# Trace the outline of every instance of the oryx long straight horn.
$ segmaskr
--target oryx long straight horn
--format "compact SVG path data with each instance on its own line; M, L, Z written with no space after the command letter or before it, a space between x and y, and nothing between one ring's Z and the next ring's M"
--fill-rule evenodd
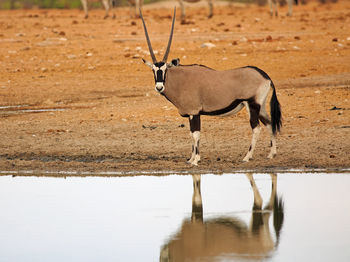
M149 37L147 30L147 28L145 24L141 9L139 9L141 19L142 19L144 30L148 46L150 53L153 63L156 63L157 61L156 57L155 57L151 43Z

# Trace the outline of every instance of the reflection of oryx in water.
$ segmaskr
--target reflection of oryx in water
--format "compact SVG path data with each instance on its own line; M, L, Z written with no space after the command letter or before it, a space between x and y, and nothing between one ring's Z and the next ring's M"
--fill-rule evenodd
M272 17L275 13L275 16L278 16L278 12L277 9L279 0L268 0L268 2L270 9L270 13ZM287 15L290 16L292 15L293 9L293 3L294 1L296 5L298 4L298 0L286 0L288 7L288 11Z
M178 0L180 5L181 11L181 21L182 23L185 22L185 9L184 2L191 3L195 3L201 1L199 0ZM208 18L211 18L213 15L213 5L212 1L214 0L205 0L208 2L209 8L209 13Z
M255 183L252 173L247 175L254 193L254 203L250 222L249 226L238 218L225 216L211 219L203 221L203 210L200 186L200 175L193 175L193 184L192 211L191 220L187 220L183 223L179 232L166 244L161 248L160 261L219 261L218 258L234 258L242 260L261 260L271 256L276 249L279 243L280 233L283 223L284 214L283 201L277 197L277 176L271 173L272 185L270 198L265 208L262 208L263 201ZM273 213L273 222L275 235L275 238L270 230L269 220Z
M109 15L109 10L114 7L116 6L116 4L117 0L99 0L103 3L102 4L105 9L105 14L104 18L107 18ZM128 2L131 6L135 6L135 15L137 15L138 11L141 7L143 3L143 0L128 0ZM85 13L85 18L88 18L88 2L99 1L97 0L81 0L82 5ZM114 13L112 17L115 18L115 14Z
M145 64L152 69L155 82L155 90L162 95L176 107L180 115L189 119L191 135L193 139L192 150L192 156L188 162L196 166L200 160L199 147L201 123L200 118L201 115L217 116L224 116L236 114L245 106L250 116L250 124L253 132L251 143L247 153L243 160L246 162L252 159L254 150L261 130L260 122L264 124L269 130L271 138L271 147L268 158L272 158L277 154L275 134L280 130L282 123L280 105L277 98L275 86L269 76L262 70L253 66L249 66L223 71L217 71L202 65L195 64L189 65L181 65L179 59L173 59L169 64L167 61L170 50L173 34L176 13L174 9L174 13L168 45L162 60L157 60L153 51L144 20L141 13L145 34L152 61L150 62L143 60ZM270 117L266 111L266 100L271 90L272 94L270 101Z

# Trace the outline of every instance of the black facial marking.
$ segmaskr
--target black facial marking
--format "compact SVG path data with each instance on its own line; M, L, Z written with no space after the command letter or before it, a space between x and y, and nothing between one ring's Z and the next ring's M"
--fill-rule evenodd
M164 65L166 64L163 62L158 62L154 64L155 66L159 68L163 66Z
M158 69L153 69L155 81L156 83L158 82L162 82L164 83L165 81L167 70L166 68L163 76L163 71L159 68L165 65L165 63L163 62L158 62L153 65Z
M163 79L163 71L161 70L157 70L156 75L157 75L156 78L156 82L164 82Z

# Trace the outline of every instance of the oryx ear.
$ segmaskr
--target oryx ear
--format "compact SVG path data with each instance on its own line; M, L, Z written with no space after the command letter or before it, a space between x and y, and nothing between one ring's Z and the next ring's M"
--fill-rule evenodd
M153 68L153 64L150 62L149 62L142 58L143 63L148 66L152 69Z
M174 59L172 59L172 60L169 64L168 62L168 67L177 66L180 64L180 59L178 58Z

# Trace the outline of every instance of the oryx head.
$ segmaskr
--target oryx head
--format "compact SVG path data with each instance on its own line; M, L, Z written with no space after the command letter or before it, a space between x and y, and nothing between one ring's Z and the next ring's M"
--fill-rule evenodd
M149 62L143 59L142 58L143 62L153 70L155 82L155 88L157 92L161 93L164 91L165 85L167 69L170 67L179 65L179 59L175 59L168 63L167 62L168 57L172 40L175 20L176 14L176 8L174 8L174 14L172 22L171 30L167 48L163 58L161 61L157 61L153 51L145 23L142 14L141 10L140 9L140 14L143 24L146 38L149 50L152 60L152 62Z

